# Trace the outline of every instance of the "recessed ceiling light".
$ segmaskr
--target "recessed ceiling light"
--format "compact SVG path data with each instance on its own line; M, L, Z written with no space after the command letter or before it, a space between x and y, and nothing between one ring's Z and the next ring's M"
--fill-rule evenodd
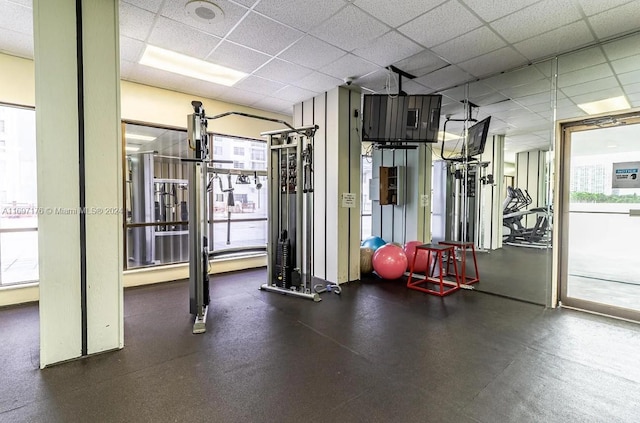
M586 103L576 105L590 115L594 115L604 113L621 110L625 110L631 108L628 102L624 96L619 96L597 101Z
M615 148L618 146L616 145L609 145L606 147L611 148Z
M232 86L241 79L248 75L242 72L208 62L178 53L150 45L147 45L143 55L139 62L141 64L181 75L190 77L227 86Z
M126 133L125 135L126 139L136 140L145 141L147 142L152 141L156 139L156 137L152 136L138 134L134 134Z
M219 6L209 1L201 0L192 0L185 5L186 14L196 21L210 25L217 23L224 19L224 12Z
M126 146L126 151L129 152L135 152L139 150L139 147L137 146L128 146L130 145Z

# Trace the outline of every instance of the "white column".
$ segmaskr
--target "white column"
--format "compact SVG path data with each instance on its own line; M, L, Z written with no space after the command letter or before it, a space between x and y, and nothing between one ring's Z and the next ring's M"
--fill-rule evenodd
M342 283L359 279L360 211L360 190L361 140L358 126L359 118L355 117L355 111L360 109L361 97L359 92L341 87L337 87L331 91L294 106L294 125L310 124L314 123L319 126L314 142L314 259L313 268L315 277L336 283ZM358 200L353 208L342 207L342 197L343 193L353 193Z
M122 150L120 113L118 23L118 2L114 0L79 0L82 16L77 16L76 0L34 0L37 154L38 180L39 231L41 367L86 355L123 347L122 272L123 250L122 235Z

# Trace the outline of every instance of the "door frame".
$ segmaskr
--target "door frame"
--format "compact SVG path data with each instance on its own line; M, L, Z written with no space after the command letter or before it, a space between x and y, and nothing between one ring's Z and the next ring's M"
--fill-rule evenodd
M557 194L554 215L554 246L556 246L554 254L554 297L552 301L554 305L572 308L638 322L640 318L640 311L632 310L582 299L567 297L568 273L569 202L570 193L571 147L571 133L617 126L619 121L623 121L627 124L640 124L640 112L627 112L618 114L608 114L604 116L596 116L576 121L559 122L556 150L556 190Z

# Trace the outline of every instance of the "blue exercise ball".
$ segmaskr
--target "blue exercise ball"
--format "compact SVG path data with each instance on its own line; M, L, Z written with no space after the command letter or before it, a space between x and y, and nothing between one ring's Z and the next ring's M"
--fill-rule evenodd
M361 244L362 247L366 247L371 249L375 252L376 250L384 245L386 245L386 241L385 241L381 238L377 236L372 236L370 237L365 239Z

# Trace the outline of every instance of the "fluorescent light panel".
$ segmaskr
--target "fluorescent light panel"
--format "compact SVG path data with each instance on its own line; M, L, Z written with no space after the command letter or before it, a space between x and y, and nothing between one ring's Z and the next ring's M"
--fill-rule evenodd
M129 152L134 152L139 151L139 147L135 146L126 146L126 151Z
M600 114L615 111L621 110L625 110L630 108L629 104L624 96L619 96L597 101L586 103L576 105L589 115L593 115Z
M178 53L150 45L147 45L144 53L139 62L141 64L181 75L190 77L227 86L232 86L241 79L248 75L245 73L228 68Z
M156 137L152 136L138 134L134 134L126 133L125 135L126 139L136 140L145 141L147 142L152 141L156 139Z

